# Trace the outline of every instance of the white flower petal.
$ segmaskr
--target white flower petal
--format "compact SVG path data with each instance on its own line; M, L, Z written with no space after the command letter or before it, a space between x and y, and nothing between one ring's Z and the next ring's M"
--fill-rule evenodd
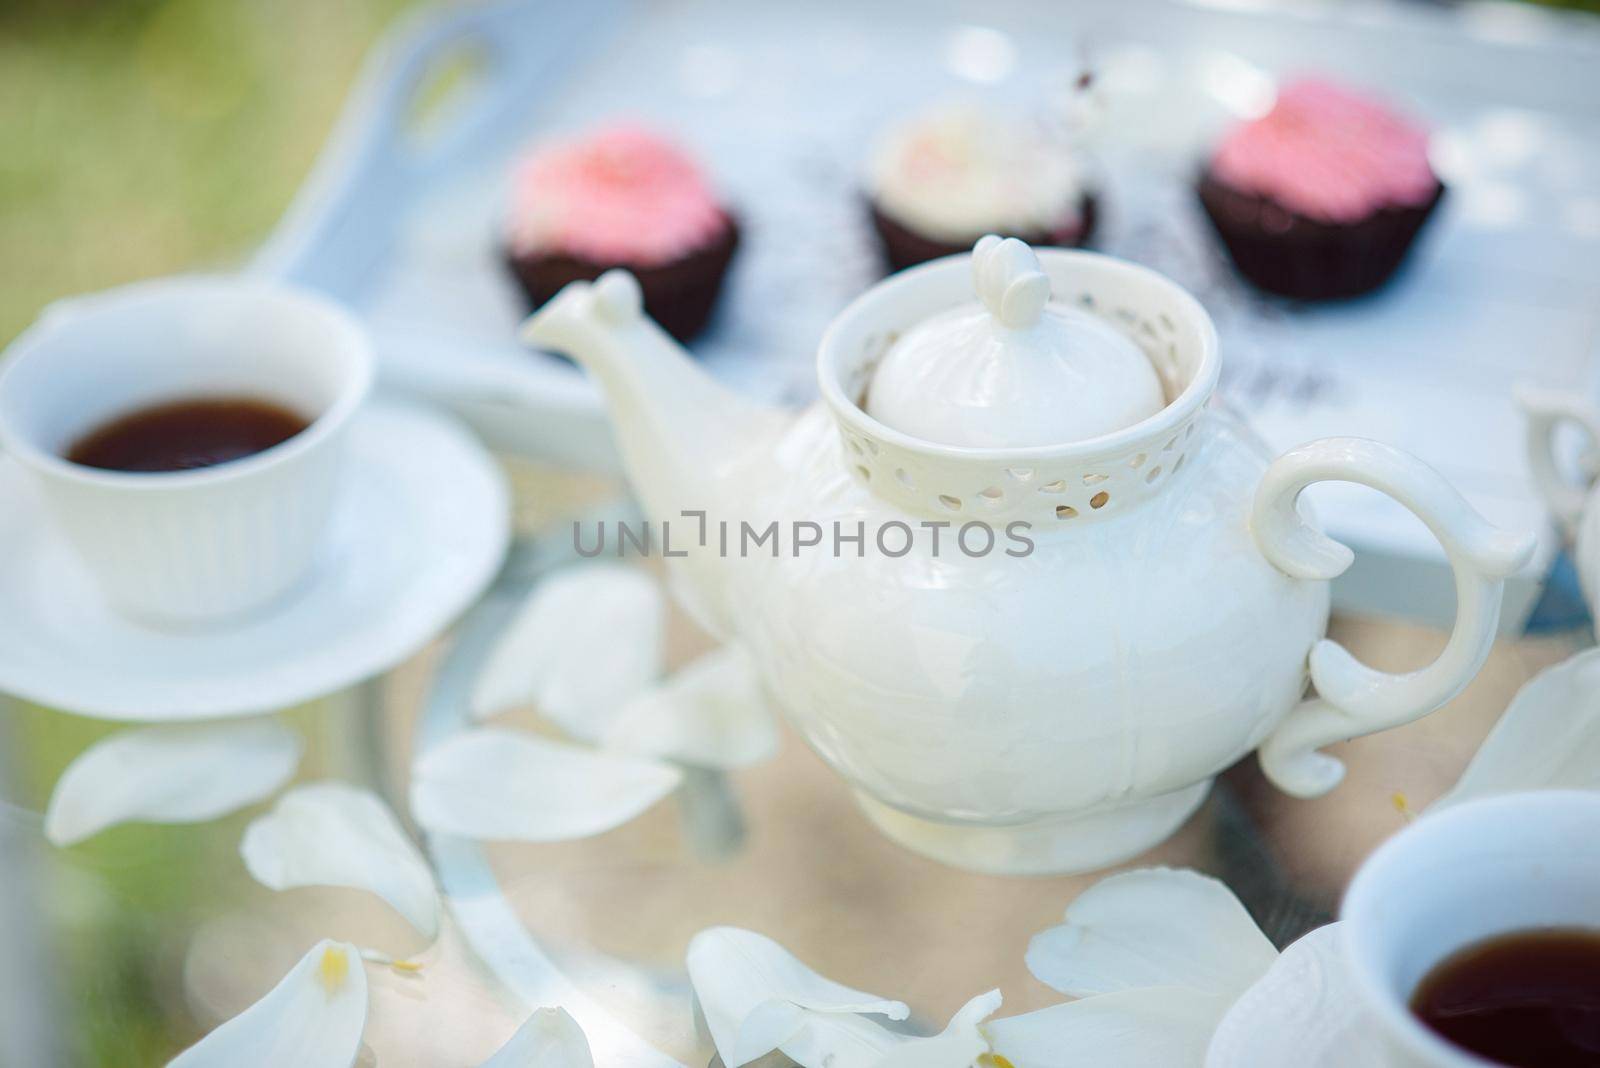
M1025 961L1036 978L1061 992L1080 997L1143 987L1189 986L1231 998L1254 982L1275 960L1278 953L1225 884L1194 871L1155 868L1130 871L1106 878L1082 893L1065 911L1066 924L1036 934L1030 944Z
M1305 1059L1308 1040L1323 1049L1339 1049L1340 1063L1348 1065L1382 1065L1387 1063L1383 1034L1372 1027L1358 987L1346 966L1339 922L1312 931L1286 948L1266 974L1234 1002L1215 1029L1208 1046L1205 1064L1210 1068L1293 1065Z
M237 1016L219 1026L205 1038L170 1062L168 1068L284 1068L349 1068L357 1061L368 1011L367 978L357 949L349 944L325 940L313 947L268 994Z
M241 844L241 855L253 878L275 891L308 886L334 886L367 890L382 898L427 938L437 937L439 898L429 868L388 807L372 793L342 783L329 781L300 786L283 795L272 811L249 824Z
M1559 788L1600 789L1600 649L1589 649L1537 674L1521 688L1473 758L1455 787L1434 804L1440 807L1483 796L1519 790Z
M1185 987L1149 987L1090 997L987 1023L984 1028L994 1054L1005 1058L1016 1068L1062 1068L1066 1065L1103 1066L1107 1068L1172 1068L1202 1065L1211 1034L1229 1005L1228 998Z
M895 1038L856 1014L869 1013L903 1021L910 1013L906 1005L844 986L814 972L777 943L757 933L733 927L716 927L699 932L690 943L686 961L691 981L716 1047L728 1068L738 1067L777 1049L803 1065L820 1065L825 1055L840 1068L874 1064Z
M542 1008L535 1011L506 1044L482 1064L480 1068L594 1068L591 1051L585 1035L575 1020L562 1008Z
M958 1011L941 1034L927 1038L912 1038L897 1046L878 1062L877 1068L970 1068L981 1055L992 1051L981 1025L1002 1005L1002 997L998 989L972 999Z
M654 760L593 750L513 730L480 728L461 732L423 754L414 765L411 798L413 815L427 830L481 839L548 842L573 839L601 833L631 820L678 787L682 779L680 770Z
M762 762L776 753L779 741L775 720L769 707L755 663L741 648L729 646L700 657L660 684L632 697L622 708L604 734L605 746L709 768L732 769Z
M595 742L627 700L658 678L662 669L666 602L658 582L638 568L605 563L573 566L551 575L537 585L497 645L476 682L471 700L472 715L479 720L529 703L576 738Z
M797 1010L799 1014L796 1028L788 1039L778 1048L785 1057L804 1068L878 1068L884 1058L912 1040L905 1035L890 1031L865 1015ZM740 1063L746 1063L762 1055L758 1054ZM752 1039L752 1047L764 1044ZM724 1058L724 1063L732 1067L734 1063Z
M74 760L58 780L45 816L45 834L60 847L81 841L114 824L135 820L163 823L191 823L214 819L270 796L293 776L304 748L300 736L277 720L260 719L215 724L158 726L120 731L94 744Z

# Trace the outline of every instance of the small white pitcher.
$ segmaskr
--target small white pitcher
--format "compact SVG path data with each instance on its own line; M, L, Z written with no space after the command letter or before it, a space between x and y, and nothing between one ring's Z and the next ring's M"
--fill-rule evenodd
M1595 483L1600 477L1600 409L1574 392L1520 388L1515 396L1526 417L1528 462L1534 484L1564 534L1574 542L1575 561L1583 592L1592 612L1600 599L1600 506L1596 506ZM1564 474L1558 455L1557 433L1564 427L1572 427L1583 439L1577 458L1577 479Z

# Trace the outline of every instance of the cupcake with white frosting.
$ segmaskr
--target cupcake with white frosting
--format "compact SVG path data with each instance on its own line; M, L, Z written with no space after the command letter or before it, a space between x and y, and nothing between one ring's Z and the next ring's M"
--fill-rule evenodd
M968 104L938 107L888 131L873 153L868 181L871 216L891 271L968 250L980 236L991 233L1018 238L1034 246L1082 246L1093 233L1096 203L1085 162L1063 127L1043 120Z

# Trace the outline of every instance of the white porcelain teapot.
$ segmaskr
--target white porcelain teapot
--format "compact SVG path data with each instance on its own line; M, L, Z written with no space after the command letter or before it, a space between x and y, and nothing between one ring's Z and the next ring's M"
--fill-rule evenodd
M1343 437L1306 444L1274 460L1239 421L1207 405L1220 374L1216 331L1197 301L1158 273L1108 257L985 237L973 251L890 276L846 308L823 337L818 362L821 402L799 414L764 407L723 389L641 312L638 286L625 271L570 286L527 322L526 340L574 356L601 384L630 478L651 518L671 525L673 580L685 602L721 637L742 643L758 662L771 693L806 739L855 789L868 816L903 845L951 864L1005 874L1077 871L1113 864L1165 839L1199 806L1217 773L1257 747L1267 775L1290 794L1316 796L1338 783L1343 767L1316 747L1415 720L1456 694L1479 669L1495 635L1504 579L1528 561L1534 541L1491 528L1431 467L1379 443ZM1403 676L1374 672L1325 637L1331 580L1351 563L1351 551L1320 533L1296 506L1301 489L1320 480L1356 481L1386 492L1418 514L1443 544L1455 569L1459 614L1445 650L1431 666ZM741 537L776 525L777 545Z

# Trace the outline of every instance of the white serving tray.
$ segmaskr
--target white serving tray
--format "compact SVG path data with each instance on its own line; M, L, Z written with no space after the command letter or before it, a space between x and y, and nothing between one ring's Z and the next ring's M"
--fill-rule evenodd
M600 1L472 7L424 19L391 38L374 58L307 187L261 256L261 266L322 286L356 306L376 330L387 383L449 404L502 448L595 468L615 465L598 395L571 364L517 347L512 332L524 309L498 258L497 223L509 160L528 139L627 115L669 131L697 151L739 209L746 237L713 330L694 347L712 372L756 395L799 403L811 397L813 349L830 317L877 276L860 199L860 166L877 127L933 99L974 91L1030 101L1059 90L1091 59L1109 108L1099 147L1107 186L1100 249L1155 265L1196 290L1217 319L1225 347L1224 395L1278 448L1330 433L1376 437L1410 449L1446 473L1493 522L1544 533L1534 565L1508 585L1503 630L1519 631L1559 545L1528 480L1510 386L1519 379L1594 393L1591 369L1600 329L1600 21L1495 3L1446 8L1354 2L1281 4L1125 0L1043 3L823 0L795 6L689 0L640 4ZM1376 87L1431 121L1450 193L1402 277L1376 297L1328 308L1304 310L1254 296L1223 263L1188 188L1202 151L1235 113L1258 102L1278 73L1312 70ZM1445 623L1453 613L1453 588L1442 552L1421 525L1391 502L1359 487L1322 486L1312 492L1329 531L1358 550L1358 563L1334 587L1340 607ZM419 89L437 69L470 69L469 85L421 131L410 121Z

